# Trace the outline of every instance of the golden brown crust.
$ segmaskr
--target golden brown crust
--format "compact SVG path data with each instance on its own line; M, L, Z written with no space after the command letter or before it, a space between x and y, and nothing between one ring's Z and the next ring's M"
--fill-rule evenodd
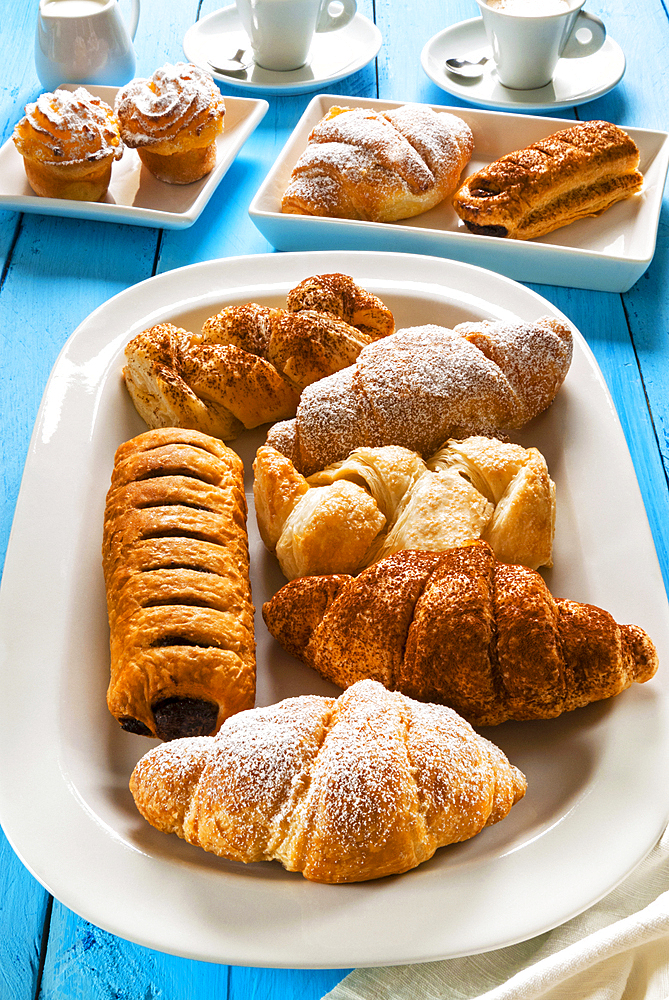
M268 433L267 443L290 458L297 470L306 476L345 458L357 448L397 444L428 457L448 438L478 434L491 435L523 425L550 404L566 376L572 357L572 336L570 328L554 319L545 318L532 322L485 321L459 324L452 330L432 325L404 329L363 348L355 364L306 388L301 397L295 420L277 423Z
M121 125L121 133L127 146L137 149L142 161L158 179L171 183L184 184L196 181L211 171L216 161L216 139L224 127L225 103L211 75L193 64L165 64L148 79L134 79L117 93L115 109Z
M267 444L258 449L253 467L256 518L264 544L275 554L287 579L317 574L346 573L354 575L370 564L403 548L440 551L483 538L489 541L499 560L531 566L551 565L555 515L555 488L542 455L536 450L479 436L449 441L425 463L415 452L393 445L380 448L359 448L346 458L304 479L288 458Z
M218 440L195 431L166 428L145 433L123 444L117 452L105 509L103 560L110 628L111 676L107 699L110 711L128 731L165 738L215 732L230 714L252 707L255 695L255 649L249 577L243 468L239 457Z
M451 114L434 112L430 107L415 104L388 111L332 107L311 132L306 149L295 166L282 201L282 211L286 213L388 222L417 215L435 206L456 189L462 170L470 158L473 147L472 131L462 120Z
M539 574L529 568L497 563L488 544L482 541L442 553L405 550L383 560L355 578L337 577L336 594L328 577L291 581L262 607L268 630L282 644L285 629L290 628L290 652L343 688L366 676L417 699L448 704L475 725L494 725L504 721L547 718L619 693L636 681L642 683L654 675L659 661L651 639L637 626L618 625L607 612L593 606L553 598ZM328 599L319 596L319 578Z
M252 303L229 307L208 319L198 335L164 322L134 337L126 347L125 383L140 414L150 427L169 426L191 427L230 441L244 429L292 417L296 411L300 392L309 384L354 363L363 346L395 329L392 314L378 299L357 286L346 274L315 276L294 290L291 309L271 308ZM360 328L341 318L334 309L362 322Z
M337 699L303 696L236 716L227 722L216 737L184 740L157 748L140 759L129 784L139 811L153 826L224 857L244 862L278 859L289 871L301 871L307 879L328 883L357 882L404 872L430 858L439 847L468 839L505 816L526 791L526 779L495 746L476 734L465 721L443 706L418 704L371 681L362 681Z
M118 122L110 106L81 87L72 92L62 90L42 94L35 103L26 106L25 115L15 126L13 137L16 148L23 157L27 178L35 193L42 196L78 200L98 201L105 195L110 181L113 162L121 158L123 149Z
M644 179L638 170L639 151L635 143L623 130L608 122L594 121L576 125L552 135L526 148L506 155L466 179L454 196L452 205L471 232L518 239L531 239L544 235L581 218L598 214L617 202L640 191Z

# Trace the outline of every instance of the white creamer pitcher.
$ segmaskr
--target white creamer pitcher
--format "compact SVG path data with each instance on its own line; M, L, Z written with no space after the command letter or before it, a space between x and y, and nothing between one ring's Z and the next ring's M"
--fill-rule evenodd
M61 83L75 83L120 86L133 78L136 64L132 40L135 34L140 12L140 0L131 0L131 23L127 27L116 0L40 0L38 13L35 44L35 65L40 82L46 90L51 91Z

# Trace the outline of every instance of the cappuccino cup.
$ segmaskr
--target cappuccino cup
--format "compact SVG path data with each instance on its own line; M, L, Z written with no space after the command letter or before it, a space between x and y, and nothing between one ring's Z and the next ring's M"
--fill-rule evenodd
M298 69L306 64L314 34L338 30L348 24L356 13L356 0L236 0L236 7L243 27L251 42L254 62L260 67L270 70L287 71Z
M541 88L551 82L559 58L581 58L594 54L603 44L606 38L606 28L600 19L582 10L585 0L477 0L486 34L492 50L498 78L505 87L524 90Z

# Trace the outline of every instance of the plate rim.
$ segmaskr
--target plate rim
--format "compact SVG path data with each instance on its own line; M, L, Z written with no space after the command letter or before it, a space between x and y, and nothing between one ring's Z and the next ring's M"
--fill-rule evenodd
M306 267L314 273L314 262L333 269L338 264L355 262L354 275L368 262L375 260L380 272L388 273L390 257L394 259L398 272L409 262L416 264L416 255L360 251L356 252L325 251L317 255L309 253L250 255L192 264L150 278L117 294L97 308L79 325L63 347L49 380L35 425L8 547L6 567L13 574L19 551L15 528L28 514L27 507L31 498L26 494L28 473L33 474L35 451L40 448L40 436L45 430L45 408L52 393L62 391L54 382L61 374L70 354L88 336L118 310L124 316L126 308L132 313L137 297L140 301L148 285L151 289L150 303L159 302L163 308L165 288L172 289L178 297L169 305L172 309L185 302L181 282L196 272L204 288L211 289L207 279L218 272L230 275L231 281L221 284L221 294L233 288L271 284L268 280L259 281L249 280L241 286L234 276L252 265L255 274L260 272L282 282L300 280ZM110 920L91 905L88 883L83 903L57 891L53 893L78 914L113 933L149 947L191 958L235 964L295 968L343 968L354 964L358 966L428 961L460 954L470 954L510 944L546 930L590 906L614 887L633 869L652 848L656 838L654 831L652 838L646 838L643 851L637 853L624 872L618 872L616 880L603 888L599 895L567 913L562 913L559 919L534 928L529 935L447 955L442 954L384 955L378 951L367 960L362 956L334 957L330 954L318 961L310 948L308 955L293 953L269 956L254 949L231 953L204 954L192 948L185 952L178 944L166 947L164 941L157 941L149 932L129 934L127 926L118 918ZM473 285L479 282L483 271L489 286L501 285L511 288L520 299L573 325L563 313L541 295L509 279L469 264L437 258L423 257L420 262L422 277L413 279L415 284L424 285L428 276L432 282L447 275L470 275ZM92 850L98 850L100 838L104 848L113 843L116 850L142 864L141 851L128 851L127 846L119 845L102 822L86 814L85 804L77 799L75 789L67 785L67 774L63 773L58 792L67 798L68 806L81 811L97 839ZM20 826L23 821L21 807L6 794L14 779L11 765L0 776L0 811L9 841L19 856L23 858L15 833L17 818ZM8 620L8 591L16 586L15 577L5 572L0 591L0 623ZM9 764L28 766L20 757L8 731L0 733L0 746L4 746ZM30 859L22 859L30 871L52 892L53 887ZM582 336L577 331L577 338L589 361L596 364ZM666 821L665 808L656 824L658 837ZM513 852L503 858L507 864L513 864ZM4 686L6 680L6 663L0 677ZM0 653L4 661L6 650L4 645ZM652 556L657 564L657 556L652 545ZM99 861L104 861L106 851L102 851ZM411 872L399 878L411 879ZM340 887L324 887L336 892ZM450 277L448 287L452 287L454 278ZM31 767L38 767L38 762L30 762ZM181 927L176 934L181 940ZM641 503L641 512L645 518L645 511ZM645 528L650 536L646 517ZM53 857L49 850L49 864ZM639 486L634 475L634 486ZM155 858L147 863L154 865ZM618 433L623 433L618 423Z

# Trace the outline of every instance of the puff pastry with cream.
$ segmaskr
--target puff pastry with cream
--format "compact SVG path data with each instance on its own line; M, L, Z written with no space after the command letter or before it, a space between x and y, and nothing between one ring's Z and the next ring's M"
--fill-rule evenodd
M575 125L549 136L523 149L506 155L466 179L453 198L453 207L470 231L478 234L526 240L542 236L582 218L599 214L617 202L639 192L643 185L643 177L639 170L639 151L633 140L619 127L605 121L593 121Z

